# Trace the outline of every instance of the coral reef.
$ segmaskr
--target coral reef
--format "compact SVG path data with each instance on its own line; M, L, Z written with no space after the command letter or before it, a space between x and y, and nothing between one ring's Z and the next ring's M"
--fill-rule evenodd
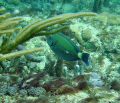
M12 4L17 5L20 3L20 0L7 0L7 2Z
M103 86L103 83L101 79L99 77L98 79L98 74L96 73L92 73L90 78L89 83L90 83L95 86Z
M61 77L62 73L62 68L63 60L59 58L57 61L56 65L55 66L55 72L57 77Z
M27 60L35 62L39 62L43 61L43 58L39 57L35 57L29 54L26 54L25 56ZM21 50L25 50L25 49L22 45L18 45L17 48L17 49L21 51Z
M53 103L112 103L110 102L119 103L120 101L120 39L119 41L120 35L120 9L119 0L111 0L113 1L105 0L65 0L15 0L0 0L0 7L1 5L0 14L0 103ZM59 59L50 49L46 42L47 35L53 34L62 30L62 33L70 37L72 41L74 41L79 48L81 52L86 52L90 54L89 63L91 64L88 67L81 61L70 62ZM95 12L99 12L101 14L90 13L90 11L93 11L93 4ZM73 8L65 8L64 7L67 4ZM30 49L29 53L35 52L34 54L28 54L28 49ZM67 14L61 14L65 12L71 12ZM37 53L35 51L36 46L41 48L36 49ZM60 11L62 7L65 11ZM20 45L24 46L19 48L19 44ZM80 13L72 13L77 11ZM95 3L96 1L100 1L96 4ZM97 15L95 16L88 16L90 15ZM16 10L18 13L15 14ZM97 7L94 6L97 5Z
M32 87L31 88L26 91L28 91L28 95L36 96L40 96L45 94L46 92L44 88L40 87L35 87L37 88Z
M24 42L36 36L48 35L53 34L62 30L68 27L68 26L57 27L50 31L51 30L47 31L48 30L44 31L46 28L47 30L47 28L59 23L62 23L69 19L83 16L93 15L93 16L97 14L93 13L78 13L74 14L74 13L72 14L64 14L51 18L48 19L43 21L37 20L23 28L15 37L14 39L13 37L11 41L10 38L11 35L10 34L7 38L7 35L5 41L4 39L0 48L1 57L0 61L4 60L5 59L13 57L18 56L25 54L31 53L32 52L39 51L43 50L43 48L39 48L34 50L27 50L27 52L25 51L8 54L5 53L10 53L15 47ZM3 32L4 28L5 28L12 25L12 23L15 27L20 21L18 21L20 19L22 19L18 17L18 18L5 19L8 17L7 16L11 14L9 13L8 13L4 15L1 15L1 20L6 19L5 21L4 22L2 21L1 25L2 25L1 29L2 31L0 32ZM5 24L6 21L10 21L11 22L6 25ZM4 8L0 10L1 12L5 10ZM17 20L16 22L13 20ZM5 54L7 55L2 55ZM15 29L11 29L13 30ZM13 32L15 31L11 31Z
M108 89L102 87L90 86L88 83L87 78L89 78L89 75L79 75L70 79L60 78L52 78L48 76L44 75L44 73L42 73L38 75L34 75L28 78L26 78L17 85L19 86L8 87L8 91L10 92L6 92L6 89L3 90L5 91L1 91L6 95L11 95L15 97L16 91L13 91L13 89L17 90L17 94L19 94L17 98L17 101L18 103L21 102L25 103L30 101L33 103L42 103L43 101L48 102L52 101L60 103L59 102L67 101L65 102L81 102L86 101L91 102L91 101L95 102L99 102L101 103L107 101L107 102L110 101L117 99L118 99L119 95L116 91L112 90L108 90ZM97 77L96 74L90 76L94 77ZM46 78L47 80L49 77L49 81L45 81ZM35 85L38 81L39 85ZM34 84L33 80L37 82ZM44 80L44 84L39 84L43 82ZM111 85L114 89L113 84L111 84ZM6 101L6 99L4 98L2 99ZM117 83L114 83L114 87L116 84ZM11 98L8 99L11 101ZM108 98L109 98L109 100L105 99ZM26 97L30 96L29 97L29 98ZM45 79L43 79L44 77ZM74 100L76 101L73 101Z

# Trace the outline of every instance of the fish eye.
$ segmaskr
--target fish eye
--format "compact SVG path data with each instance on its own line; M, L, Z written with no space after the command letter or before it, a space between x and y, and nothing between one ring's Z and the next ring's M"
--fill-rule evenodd
M52 39L51 35L50 38L51 39Z

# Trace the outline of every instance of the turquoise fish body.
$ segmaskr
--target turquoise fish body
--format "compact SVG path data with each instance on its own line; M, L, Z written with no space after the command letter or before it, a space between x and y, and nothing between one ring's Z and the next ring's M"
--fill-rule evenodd
M50 47L55 54L59 57L67 61L73 61L80 60L80 59L84 61L86 64L87 65L89 66L88 60L89 54L87 53L81 53L79 49L75 43L68 37L61 33L57 33L57 34L50 35L47 39L47 42Z

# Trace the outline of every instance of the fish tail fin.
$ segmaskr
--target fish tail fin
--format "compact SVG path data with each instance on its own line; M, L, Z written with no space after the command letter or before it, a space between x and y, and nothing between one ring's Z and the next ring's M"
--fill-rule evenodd
M87 66L89 66L88 57L89 59L89 54L87 53L82 53L82 61L84 61Z

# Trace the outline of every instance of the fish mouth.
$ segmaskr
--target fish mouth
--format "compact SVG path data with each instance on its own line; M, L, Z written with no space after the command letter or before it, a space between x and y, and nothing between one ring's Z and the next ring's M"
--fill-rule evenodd
M53 46L53 41L51 45L50 46L50 47Z

